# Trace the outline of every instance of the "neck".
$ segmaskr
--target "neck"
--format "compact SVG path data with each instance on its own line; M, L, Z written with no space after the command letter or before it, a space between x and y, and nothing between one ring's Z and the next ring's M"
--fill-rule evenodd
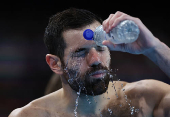
M69 84L65 82L64 81L62 85L63 87L63 92L62 97L66 103L66 105L65 105L68 111L72 112L76 111L78 113L82 115L91 114L99 114L102 109L103 111L104 105L105 104L106 104L108 100L107 101L108 96L107 92L104 93L100 95L96 96L90 96L85 94L81 94L81 91L79 97L77 93L77 92L73 90L72 89L69 85ZM78 103L77 104L77 109L76 106L76 99Z

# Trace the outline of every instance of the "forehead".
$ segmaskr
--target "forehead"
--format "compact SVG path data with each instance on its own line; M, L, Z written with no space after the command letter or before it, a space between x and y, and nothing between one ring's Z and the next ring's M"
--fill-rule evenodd
M89 29L93 30L94 31L97 27L101 25L99 22L95 22L91 24L84 27L80 29L71 29L64 32L63 31L63 35L64 41L65 41L67 46L66 47L65 52L67 53L69 51L74 51L75 49L90 45L95 44L95 42L91 40L89 41L84 39L83 34L84 30Z

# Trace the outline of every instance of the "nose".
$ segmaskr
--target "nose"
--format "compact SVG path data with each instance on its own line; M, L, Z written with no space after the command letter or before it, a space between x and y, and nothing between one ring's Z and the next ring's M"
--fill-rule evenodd
M90 50L88 55L87 58L87 62L89 66L90 67L95 66L101 63L100 56L102 55L98 52L97 52L95 48L91 48L91 50Z

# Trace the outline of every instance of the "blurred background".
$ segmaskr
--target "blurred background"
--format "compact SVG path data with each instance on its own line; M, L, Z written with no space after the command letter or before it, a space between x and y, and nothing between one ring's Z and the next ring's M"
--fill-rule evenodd
M142 1L129 2L117 1L100 1L89 3L90 1L49 1L42 1L38 0L30 1L26 1L1 1L0 8L0 117L7 117L11 111L15 109L23 106L27 104L31 101L40 97L44 95L44 92L49 81L53 73L52 72L46 63L45 56L48 52L43 42L43 36L45 28L48 23L49 17L60 11L72 7L80 8L89 10L98 15L104 19L108 17L110 13L114 13L117 11L121 11L126 13L132 16L140 18L145 25L150 29L153 34L170 47L170 35L169 31L170 23L169 24L170 16L170 10L168 6L168 3L157 1L145 3ZM111 52L112 59L111 62L111 67L113 70L118 69L118 71L116 72L118 79L130 82L136 81L144 79L156 79L170 84L170 79L151 61L143 55L133 55L125 53L117 52Z

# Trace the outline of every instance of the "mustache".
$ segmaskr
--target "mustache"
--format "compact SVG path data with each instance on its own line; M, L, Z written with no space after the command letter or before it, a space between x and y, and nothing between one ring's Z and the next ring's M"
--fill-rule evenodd
M110 73L111 72L108 67L104 66L100 63L101 64L91 66L84 74L80 74L82 73L77 69L77 70L67 68L67 73L66 71L67 75L68 73L69 79L73 80L77 80L79 82L84 82L84 80L88 80L91 75L97 72L101 72ZM83 79L80 78L81 76L82 78Z
M110 72L109 68L100 64L96 65L95 65L90 68L86 71L85 76L87 77L94 73L100 71L98 70L102 71L105 71L106 73Z

